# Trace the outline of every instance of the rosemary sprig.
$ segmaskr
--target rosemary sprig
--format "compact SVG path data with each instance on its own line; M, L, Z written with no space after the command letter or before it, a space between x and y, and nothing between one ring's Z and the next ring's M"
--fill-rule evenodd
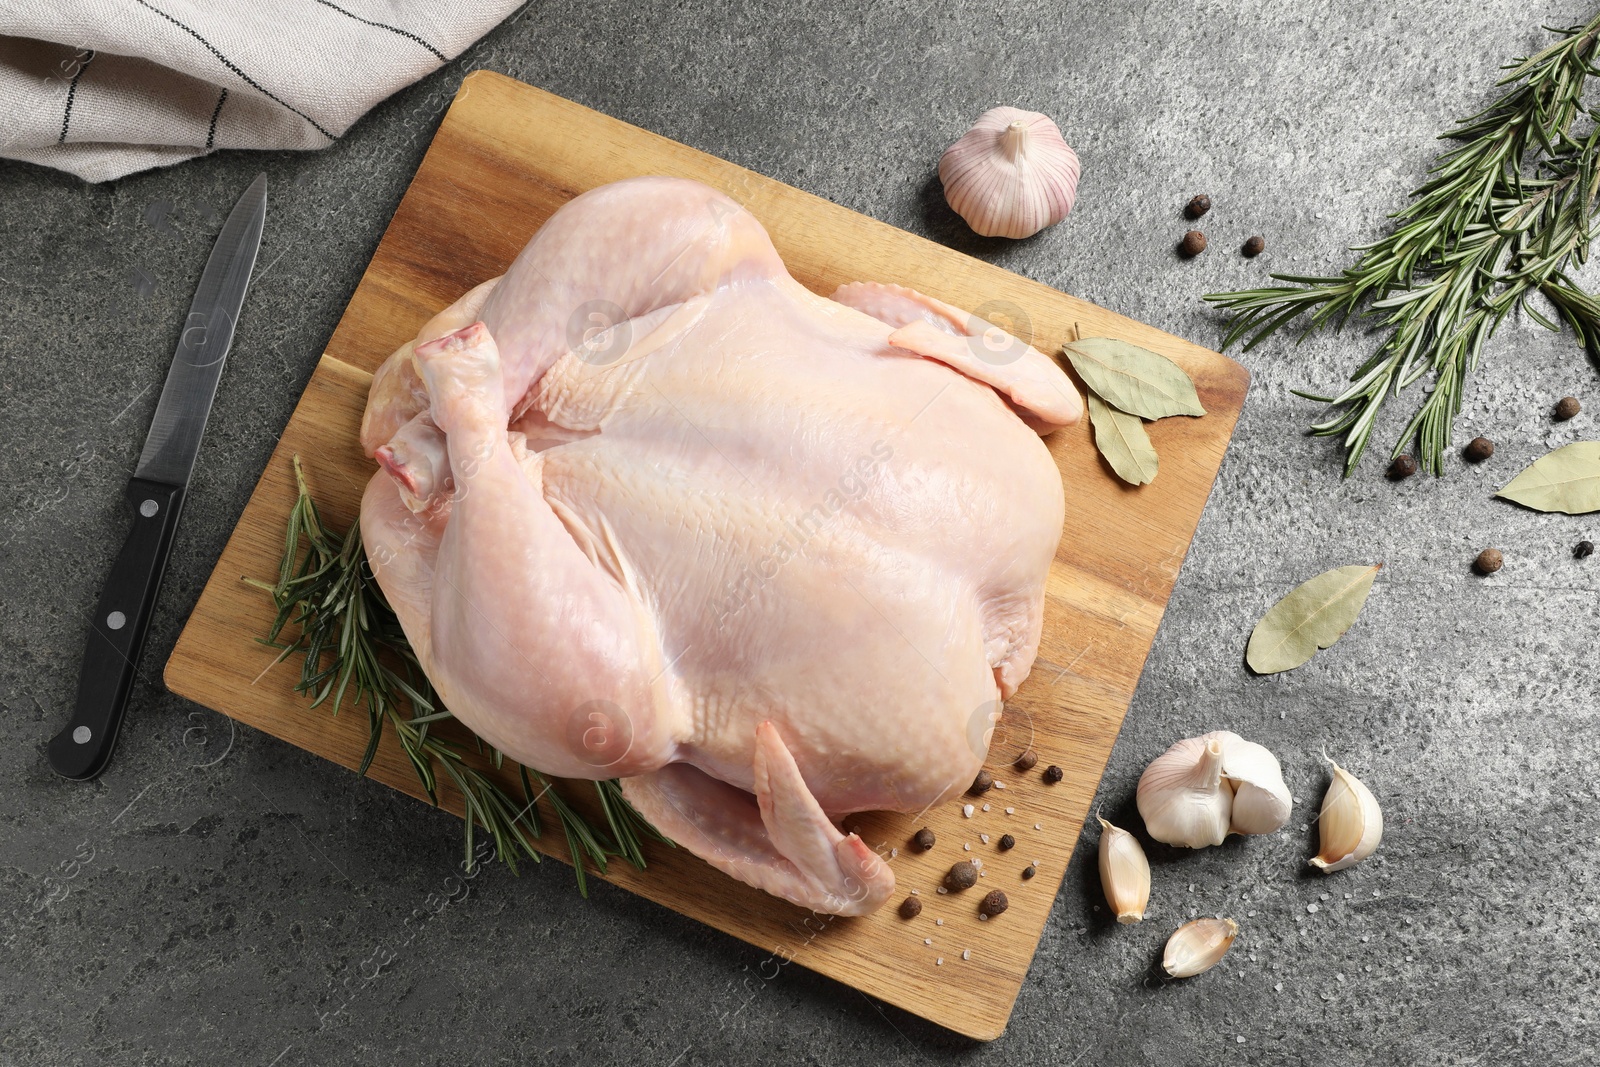
M1378 413L1387 400L1429 375L1433 385L1392 451L1397 456L1415 439L1422 465L1439 475L1467 379L1499 325L1519 305L1551 330L1559 327L1526 303L1533 293L1544 293L1594 357L1600 358L1600 303L1574 286L1566 271L1587 258L1593 220L1600 206L1600 129L1578 137L1573 126L1581 117L1596 118L1580 103L1587 79L1595 73L1600 17L1560 31L1560 39L1531 57L1514 60L1497 86L1510 86L1492 105L1442 136L1459 144L1439 156L1386 237L1352 250L1361 253L1353 265L1331 276L1272 275L1285 285L1207 295L1204 299L1234 313L1223 347L1242 341L1247 351L1305 315L1301 337L1327 325L1340 330L1354 315L1387 333L1374 354L1352 374L1348 385L1331 396L1297 391L1298 395L1329 405L1330 412L1310 428L1315 436L1343 436L1347 475L1355 469L1370 439Z
M609 858L618 855L641 869L647 865L640 844L645 838L671 844L626 801L616 780L592 782L606 828L593 827L545 775L519 766L520 797L467 761L465 747L430 728L454 717L440 702L368 565L357 525L344 534L326 527L309 490L298 455L292 461L299 494L289 516L277 583L270 585L247 577L246 582L272 596L278 612L263 642L281 649L276 664L298 653L303 658L296 691L310 696L312 708L330 700L335 715L346 702L367 710L371 734L358 773L367 774L386 725L393 731L431 801L438 806L438 778L442 772L462 796L465 809L464 847L468 871L473 868L475 833L479 827L493 838L497 855L515 874L519 858L541 861L532 842L543 835L539 804L548 804L567 840L580 893L586 895L585 856L603 875ZM494 767L502 767L501 753L491 750ZM297 636L287 642L282 635L291 628Z

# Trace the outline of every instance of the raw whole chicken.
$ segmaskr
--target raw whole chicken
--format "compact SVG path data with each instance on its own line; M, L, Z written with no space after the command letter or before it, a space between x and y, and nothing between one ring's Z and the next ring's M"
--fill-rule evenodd
M691 181L640 177L583 193L551 217L503 277L470 291L392 356L376 374L362 426L362 444L380 466L361 502L362 533L378 580L442 700L464 724L509 756L552 776L622 779L624 796L664 834L729 875L820 913L868 914L895 889L888 863L838 821L861 810L921 811L960 792L980 769L998 708L1029 672L1037 651L1046 578L1062 530L1064 499L1058 469L1039 436L1080 418L1077 391L1052 359L965 312L894 284L851 283L826 300L793 280L755 217L724 195Z

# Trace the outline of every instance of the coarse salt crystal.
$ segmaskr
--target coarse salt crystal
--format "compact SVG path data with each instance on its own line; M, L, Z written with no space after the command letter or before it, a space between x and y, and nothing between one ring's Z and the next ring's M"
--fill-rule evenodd
M1002 790L1006 788L1004 782L997 780L993 782L993 788L997 789Z
M981 842L985 844L989 843L990 839L989 835L985 833L981 833L980 838Z
M971 960L971 949L966 949L968 950L963 950L961 958L964 960Z
M890 859L897 858L900 850L896 847L891 849L890 855Z
M1042 830L1042 825L1036 822L1033 827L1036 830Z
M963 815L967 818L972 818L975 810L974 806L971 804L965 804L962 808Z
M933 942L931 938L925 938L923 943L927 946L932 946Z
M1015 813L1015 807L1006 807L1005 810L1005 814L1010 815Z
M1315 914L1320 910L1319 905L1313 902L1307 904L1305 909L1308 913Z
M944 925L944 921L941 917L941 919L936 919L936 926L940 926Z
M942 957L936 959L936 965L941 966L944 962Z
M978 916L979 921L987 921L989 917L986 913L980 912Z
M982 806L982 810L986 812L991 810L990 806L987 802Z
M964 851L971 851L970 843L964 843L963 846Z
M920 895L918 889L913 889L910 891L912 896Z
M948 889L942 886L937 888L936 892L940 895L944 895L948 894Z

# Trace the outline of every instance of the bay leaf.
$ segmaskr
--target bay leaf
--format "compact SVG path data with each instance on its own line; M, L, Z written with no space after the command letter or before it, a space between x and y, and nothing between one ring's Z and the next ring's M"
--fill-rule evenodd
M1191 379L1177 364L1155 352L1113 338L1081 338L1063 345L1063 351L1087 386L1109 404L1126 413L1153 420L1175 415L1201 416L1205 414Z
M1158 471L1158 458L1141 419L1111 407L1091 391L1087 399L1087 409L1094 431L1095 444L1119 478L1133 485L1143 485L1154 480Z
M1246 655L1249 668L1261 674L1272 674L1296 668L1309 661L1317 651L1331 646L1345 634L1359 616L1382 564L1369 566L1355 565L1329 570L1301 584L1275 604L1259 621L1251 634Z
M1495 495L1537 511L1584 514L1600 510L1600 441L1574 442L1548 453L1523 470Z

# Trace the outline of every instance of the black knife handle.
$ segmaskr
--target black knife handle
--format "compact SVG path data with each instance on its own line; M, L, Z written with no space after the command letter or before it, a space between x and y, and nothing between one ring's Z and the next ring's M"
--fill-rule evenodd
M68 725L49 742L46 753L52 769L67 779L84 780L98 776L110 759L127 703L178 521L183 495L181 487L135 478L128 483L127 498L132 508L132 528L114 564L97 605L80 671L75 711Z

